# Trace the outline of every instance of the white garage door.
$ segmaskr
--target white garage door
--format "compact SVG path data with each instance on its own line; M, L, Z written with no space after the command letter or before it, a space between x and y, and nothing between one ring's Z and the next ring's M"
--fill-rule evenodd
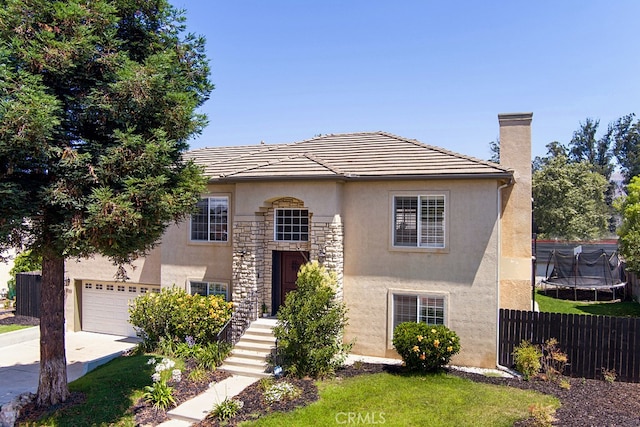
M87 280L82 282L82 329L86 331L125 336L136 336L135 331L130 323L128 314L129 302L139 295L149 292L159 292L160 288L158 285L147 285L131 283L94 281Z

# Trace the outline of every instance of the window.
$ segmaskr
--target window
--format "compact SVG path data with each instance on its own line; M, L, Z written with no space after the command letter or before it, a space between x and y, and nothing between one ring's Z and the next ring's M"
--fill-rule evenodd
M205 296L214 295L222 295L227 302L228 300L228 288L227 283L194 281L190 281L190 293L193 295L197 294Z
M229 201L228 197L208 197L200 200L197 204L197 211L191 217L191 241L228 242L228 209Z
M393 245L403 247L440 248L445 248L445 195L421 195L419 196L394 196L393 201L393 217L394 224Z
M308 210L302 209L276 209L275 214L275 240L280 241L308 241L309 231L309 217Z
M403 322L421 322L429 324L445 324L445 299L443 296L425 295L413 295L393 294L393 330L399 324Z

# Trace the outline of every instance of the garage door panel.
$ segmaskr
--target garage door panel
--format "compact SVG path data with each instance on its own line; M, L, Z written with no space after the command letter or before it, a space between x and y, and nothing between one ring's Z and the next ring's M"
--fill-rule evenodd
M159 286L155 285L126 284L109 282L102 282L86 280L82 284L82 329L86 331L126 336L136 336L135 331L129 321L128 309L131 301L141 294L142 290L151 291L155 289L159 290Z

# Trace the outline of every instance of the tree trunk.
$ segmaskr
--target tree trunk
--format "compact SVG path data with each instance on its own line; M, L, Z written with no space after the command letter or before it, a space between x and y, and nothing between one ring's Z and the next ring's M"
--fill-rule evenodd
M65 346L64 315L65 292L64 281L64 258L44 253L42 267L41 303L40 320L40 371L37 395L37 405L42 406L51 406L65 401L69 396L67 381L67 372Z

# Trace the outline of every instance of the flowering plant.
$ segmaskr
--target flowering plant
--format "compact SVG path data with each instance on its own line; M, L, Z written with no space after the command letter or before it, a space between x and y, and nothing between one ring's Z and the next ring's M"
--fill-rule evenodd
M173 387L169 386L169 381L176 383L181 382L181 373L180 369L174 369L175 365L174 361L165 357L158 364L156 359L152 357L148 360L147 364L151 365L155 364L154 372L151 377L153 382L152 386L146 386L143 398L152 404L157 409L165 410L170 406L175 404L175 400L173 396Z
M406 366L411 370L430 371L436 370L449 363L451 357L459 352L460 348L460 342L456 333L443 325L430 325L423 323L405 322L398 325L394 331L393 345L402 358Z

